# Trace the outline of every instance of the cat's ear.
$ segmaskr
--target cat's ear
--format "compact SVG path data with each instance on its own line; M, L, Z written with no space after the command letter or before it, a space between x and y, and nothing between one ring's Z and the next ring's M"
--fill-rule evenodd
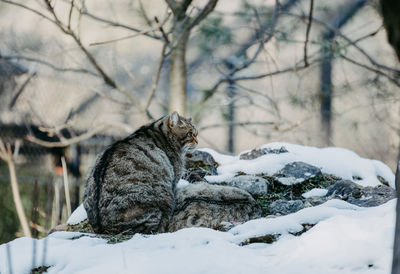
M179 114L176 111L172 113L169 117L167 123L169 127L173 127L177 126L180 120Z

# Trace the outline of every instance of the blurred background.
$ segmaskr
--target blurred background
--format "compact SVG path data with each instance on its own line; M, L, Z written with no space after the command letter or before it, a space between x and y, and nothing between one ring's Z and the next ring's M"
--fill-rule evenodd
M351 149L363 157L381 160L395 170L400 131L399 80L400 68L394 52L388 43L377 0L360 0L314 1L310 0L180 0L91 0L0 0L0 239L1 244L22 235L41 237L51 228L66 221L71 212L81 203L85 177L97 154L114 141L128 135L140 126L175 110L192 117L199 130L199 147L210 147L222 153L234 154L274 141L287 142L318 147L335 146Z

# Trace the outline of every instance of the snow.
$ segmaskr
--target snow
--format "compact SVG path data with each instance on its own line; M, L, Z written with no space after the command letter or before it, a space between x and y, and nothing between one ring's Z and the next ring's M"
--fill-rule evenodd
M87 219L87 214L84 208L83 204L81 204L71 215L68 219L67 222L67 224L71 225L75 225L81 222L86 219Z
M327 189L315 188L307 192L302 194L303 197L306 198L315 197L319 197L326 196L326 195L328 191Z
M274 218L264 218L250 221L236 227L225 233L205 228L193 228L183 229L174 233L166 233L155 235L143 235L137 234L130 240L116 244L107 244L106 240L75 232L57 232L44 239L21 238L0 246L0 273L10 273L9 262L10 260L13 273L27 273L34 267L45 265L52 266L47 273L204 273L342 273L390 273L395 213L395 200L374 208L361 208L339 200L332 200L319 206L304 209L293 214ZM244 239L267 234L281 234L277 242L270 244L239 245ZM317 224L308 231L299 236L289 234L303 230L302 224ZM34 244L36 252L32 252Z
M394 174L388 166L377 160L364 159L352 151L342 148L335 147L319 148L279 142L275 142L264 145L260 148L280 149L283 145L288 151L287 153L275 154L267 154L252 160L240 160L238 156L231 156L223 155L211 149L203 149L203 151L209 152L219 164L218 170L218 175L212 176L207 176L206 179L211 182L222 182L234 177L239 172L243 172L247 174L258 174L263 173L269 175L273 175L289 163L297 161L301 161L320 168L323 173L332 174L344 179L353 180L353 176L362 178L356 183L365 186L376 186L381 184L377 177L381 175L394 189Z
M68 232L56 232L43 239L19 238L6 244L0 245L0 273L29 273L31 269L44 265L49 266L48 273L185 273L280 273L284 274L295 273L303 274L324 273L332 274L355 273L390 273L393 247L396 199L377 207L364 208L353 205L341 200L330 200L323 204L303 209L295 213L283 216L255 219L236 226L227 232L223 232L205 228L186 228L173 233L164 233L153 235L136 234L131 239L121 243L109 244L105 240L88 233ZM356 182L363 185L376 185L376 175L383 176L393 187L394 175L390 169L381 162L362 158L350 151L338 148L328 148L324 149L305 147L283 143L273 143L265 146L272 148L286 147L288 153L265 155L253 160L240 160L238 156L229 156L220 154L210 149L202 149L212 154L219 165L219 175L207 177L216 181L233 176L240 170L249 174L267 173L272 174L281 169L287 162L302 161L321 168L325 172L348 179L358 175L362 180ZM277 235L277 241L271 244L258 243L246 245L240 245L249 238L270 235ZM87 216L82 205L69 217L68 224L76 224ZM304 194L306 197L326 195L326 190L314 189ZM292 234L302 232L305 224L315 226L298 236ZM181 180L177 187L185 187L189 182Z
M180 179L177 184L177 188L183 188L189 185L190 184L187 180L181 179Z

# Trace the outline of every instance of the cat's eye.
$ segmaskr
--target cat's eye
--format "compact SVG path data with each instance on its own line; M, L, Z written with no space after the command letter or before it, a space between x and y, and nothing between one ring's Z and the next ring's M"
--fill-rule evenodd
M193 132L191 131L190 130L187 134L188 138L189 137L193 136Z

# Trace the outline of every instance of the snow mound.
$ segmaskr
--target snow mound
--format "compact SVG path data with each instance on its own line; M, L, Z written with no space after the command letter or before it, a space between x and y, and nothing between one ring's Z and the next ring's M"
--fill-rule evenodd
M285 147L289 152L277 154L267 154L252 160L240 160L238 156L229 156L221 154L211 149L203 149L201 150L210 153L219 164L218 170L218 175L212 176L206 176L206 179L211 182L221 182L226 181L234 177L237 173L242 172L249 174L258 174L263 173L271 176L283 168L286 164L299 161L321 168L322 173L332 174L346 180L353 180L353 178L362 178L356 183L363 186L376 186L382 184L376 176L380 176L386 180L391 187L395 188L394 179L394 175L391 169L383 163L377 160L364 159L352 151L342 148L333 147L321 148L311 147L279 142L274 142L262 146L261 148L278 149Z
M77 207L68 219L67 222L68 225L74 225L78 224L86 219L87 219L87 213L82 203L78 208Z
M303 197L306 198L314 197L318 197L327 196L325 195L329 192L328 191L327 189L315 188L307 192L302 194Z

